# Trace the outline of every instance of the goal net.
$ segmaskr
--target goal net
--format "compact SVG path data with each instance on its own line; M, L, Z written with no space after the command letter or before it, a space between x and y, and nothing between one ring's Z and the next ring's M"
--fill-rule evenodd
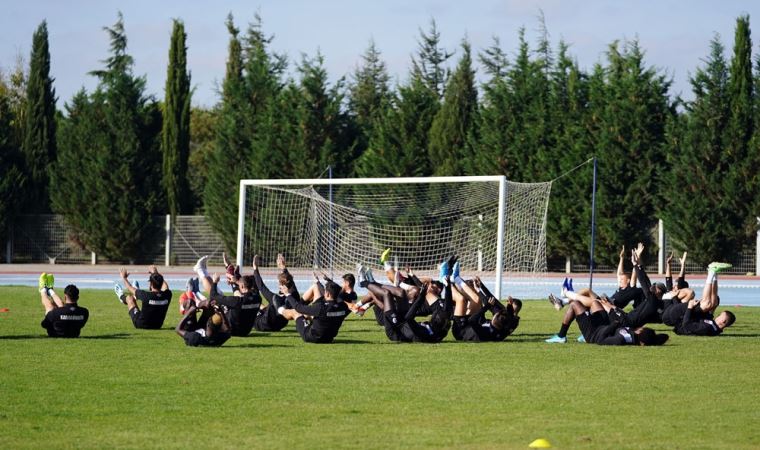
M513 183L500 176L485 177L452 177L363 179L241 180L237 252L238 263L249 262L255 253L261 256L263 265L273 265L278 253L284 254L291 269L318 269L327 271L354 272L358 263L380 270L379 254L386 248L392 248L391 262L401 268L410 267L420 274L433 274L441 262L453 254L457 254L464 274L493 278L497 296L501 290L501 277L504 272L536 273L546 271L546 214L551 183Z

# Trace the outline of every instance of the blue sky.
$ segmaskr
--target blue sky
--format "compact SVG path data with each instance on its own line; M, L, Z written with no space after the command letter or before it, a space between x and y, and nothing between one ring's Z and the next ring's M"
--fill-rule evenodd
M518 28L524 26L531 44L536 42L539 10L543 10L553 46L562 38L572 46L570 52L585 69L603 60L608 44L615 40L638 38L646 54L646 62L664 71L675 79L672 92L691 98L688 79L708 52L710 39L718 32L729 54L732 48L735 19L740 14L750 14L753 31L757 30L760 19L760 2L731 0L713 1L644 0L640 1L495 0L441 1L386 0L382 1L308 0L220 1L214 2L162 0L108 1L15 0L5 5L0 20L0 68L6 71L13 67L19 53L28 61L33 31L42 20L48 20L53 74L60 106L83 86L91 91L97 81L86 73L102 66L100 61L108 56L108 39L102 27L114 24L119 10L123 11L128 39L128 50L135 59L135 73L147 76L148 92L161 98L163 94L172 17L183 19L188 33L188 60L195 89L193 104L209 106L218 101L217 87L223 77L228 36L224 24L227 13L232 11L239 27L244 28L258 10L263 18L265 31L275 36L272 49L286 53L291 60L300 60L302 52L312 56L319 50L324 56L327 69L333 79L352 73L370 39L374 39L393 77L403 82L410 65L410 55L416 50L419 28L427 29L430 19L435 19L441 32L443 46L453 51L466 35L476 52L490 45L492 36L498 36L509 54L516 52ZM759 34L754 32L754 54L760 53Z

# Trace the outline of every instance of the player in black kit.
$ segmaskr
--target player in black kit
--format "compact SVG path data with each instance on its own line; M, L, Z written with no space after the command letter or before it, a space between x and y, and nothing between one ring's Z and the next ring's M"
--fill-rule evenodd
M121 285L116 283L114 289L119 301L128 306L129 314L135 328L148 329L160 329L165 319L172 297L172 292L163 277L158 271L155 265L150 265L149 270L149 290L145 291L133 286L128 279L129 274L125 268L121 268L119 272L123 282L129 293L125 293ZM137 300L142 302L142 310L138 307Z
M278 307L278 312L288 319L295 320L297 330L305 342L316 343L331 343L337 335L339 330L350 311L349 303L339 300L341 289L340 285L328 280L320 297L307 306L295 298L289 297L287 307Z
M231 337L230 330L230 325L227 318L215 302L207 300L203 300L196 303L195 301L191 302L184 316L175 329L176 333L184 339L186 346L218 347L222 345ZM199 320L195 315L198 309L203 311Z
M78 306L79 290L75 285L67 285L64 290L64 301L59 297L53 288L54 278L52 274L43 273L40 277L39 289L42 303L45 309L45 316L40 326L46 329L49 337L74 338L80 336L81 330L88 321L89 315L88 309Z

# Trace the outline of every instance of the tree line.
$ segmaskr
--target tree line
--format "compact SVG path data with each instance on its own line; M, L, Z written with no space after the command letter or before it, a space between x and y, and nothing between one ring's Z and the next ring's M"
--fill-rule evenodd
M457 48L444 48L435 20L419 30L418 47L412 52L409 71L402 80L393 81L375 43L371 40L354 72L331 82L321 53L294 60L275 52L257 14L243 31L229 14L225 23L228 34L226 66L217 104L210 108L191 108L191 75L187 68L187 34L180 19L173 22L163 100L146 92L145 77L134 74L122 14L106 32L112 45L102 67L88 73L99 80L95 91L80 90L57 111L45 21L35 31L29 64L0 75L0 233L5 234L17 213L63 213L78 244L110 259L133 259L151 243L150 218L152 214L204 214L233 250L236 233L239 178L315 178L331 165L335 177L374 177L505 174L511 181L532 182L554 180L548 216L547 249L550 257L587 258L590 235L591 165L582 163L595 156L598 162L597 245L600 262L615 259L618 247L642 241L651 245L658 217L664 219L676 247L689 250L698 262L733 259L754 236L760 211L760 59L753 60L749 16L737 17L732 52L727 52L716 34L709 43L709 51L690 77L693 99L686 101L671 92L672 81L665 71L648 65L638 41L612 41L603 60L588 69L579 67L566 42L552 43L541 16L538 42L529 43L522 28L517 32L517 48L511 53L496 37L490 46L475 52L465 37Z

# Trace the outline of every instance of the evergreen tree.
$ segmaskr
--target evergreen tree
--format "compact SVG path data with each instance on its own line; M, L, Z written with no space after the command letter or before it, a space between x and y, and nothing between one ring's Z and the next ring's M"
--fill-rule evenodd
M433 174L433 164L429 161L427 152L430 128L439 104L437 94L428 87L421 78L413 75L407 85L400 86L390 105L376 122L368 148L357 163L357 172L360 176L373 177L428 176Z
M592 168L590 164L568 173L593 156L593 149L589 144L589 138L585 125L587 119L587 77L567 53L568 47L564 42L560 42L556 59L550 74L550 85L548 101L549 124L551 132L549 139L551 143L541 162L545 171L553 177L569 173L553 183L548 216L554 219L547 222L547 254L551 257L570 257L574 259L582 259L587 257L589 248L590 235L589 231L592 184Z
M190 82L190 75L187 70L187 59L186 34L182 21L174 20L169 55L163 113L162 145L163 161L163 185L168 205L168 211L173 218L180 214L186 214L190 213L194 204L188 178L188 163L190 148L191 101Z
M471 172L476 175L503 174L510 178L515 178L511 158L507 158L505 147L508 143L507 138L507 125L511 119L511 109L510 92L507 80L509 64L506 54L501 47L499 39L494 36L492 45L485 50L479 55L479 59L489 79L482 85L483 94L478 116L479 134L478 151L474 157L476 168Z
M208 170L215 147L215 138L219 112L217 108L194 107L191 111L190 118L190 153L188 161L188 171L193 176L187 177L194 201L193 212L198 214L202 211L204 192Z
M268 51L272 38L265 35L258 13L242 38L230 13L226 23L230 37L226 73L222 88L222 101L218 112L216 146L210 156L204 196L204 207L211 224L223 237L227 249L233 249L236 243L239 185L240 179L253 178L270 178L283 176L279 164L288 157L289 148L274 145L277 141L276 131L281 111L277 111L279 94L282 88L281 78L286 66L286 59L282 56Z
M453 55L440 46L440 33L434 20L430 20L430 28L427 33L420 29L417 54L412 58L412 67L408 82L397 87L397 93L391 96L388 107L376 120L367 150L363 153L357 162L356 172L361 176L372 177L407 176L429 176L433 174L436 163L430 161L428 153L431 126L440 106L448 76L445 63Z
M11 87L0 72L0 242L4 241L10 226L13 222L23 203L26 186L26 177L23 156L19 150L21 143L19 138L21 134L13 128L20 128L11 105Z
M240 132L245 126L248 105L243 77L243 63L242 46L239 36L239 29L235 27L232 15L229 13L226 24L229 35L228 54L225 77L222 86L222 100L219 112L217 126L216 145L207 168L208 173L204 193L204 206L205 214L211 224L223 239L228 250L234 249L237 233L237 218L239 191L239 181L247 171L248 157L251 145L249 137L245 134Z
M340 108L343 101L343 79L338 80L333 86L329 86L329 82L322 55L318 54L315 58L304 57L298 68L301 77L299 85L300 91L300 100L298 108L298 120L300 131L300 144L296 148L294 168L294 175L298 178L307 178L319 175L328 165L333 167L333 173L337 176L345 176L350 173L353 162L353 142L347 132L347 114Z
M50 55L49 50L47 25L44 20L34 33L26 95L26 112L23 147L29 179L28 196L24 209L29 212L50 212L50 201L48 192L49 178L48 168L56 157L56 123L55 119L56 109L56 101L53 80L50 76Z
M477 132L475 126L478 109L477 98L477 90L475 86L475 73L472 67L471 50L468 41L463 41L462 46L463 54L454 73L450 78L446 88L444 102L434 119L430 129L429 157L434 166L436 175L463 175L473 155L473 150L470 145L470 140Z
M485 62L491 76L484 87L484 100L480 118L480 125L478 151L474 158L482 174L502 173L513 181L539 181L546 177L545 169L539 160L550 144L549 138L551 134L547 124L549 111L547 106L549 91L548 66L550 59L541 57L533 62L530 58L530 49L524 34L524 29L519 29L519 46L516 58L505 71L506 59L496 41L480 59ZM541 43L540 47L549 44Z
M723 140L730 113L727 94L728 82L728 70L721 41L716 36L711 42L711 52L703 67L699 68L691 80L694 100L686 104L686 112L679 121L672 123L669 128L669 146L668 159L671 168L670 175L664 181L664 193L665 203L661 213L666 224L675 224L668 227L668 233L676 246L685 249L701 264L721 255L721 247L727 243L718 236L722 230L723 215L730 212L721 207L725 174L721 172L721 160L723 149Z
M737 18L735 32L733 53L729 67L728 90L730 114L724 138L724 150L721 160L721 166L725 169L726 181L723 201L728 203L726 209L734 212L738 217L734 220L728 220L723 232L734 233L731 249L738 254L744 245L754 239L757 223L751 207L758 194L757 185L751 181L757 177L758 167L754 164L758 162L750 148L750 143L754 130L754 91L752 69L752 43L750 35L750 27L749 16L745 15Z
M590 109L591 145L599 159L599 185L597 193L598 255L613 263L617 258L618 250L623 244L630 248L638 242L644 242L650 249L653 240L651 231L657 223L656 204L658 185L664 174L664 156L661 150L665 140L665 125L675 110L668 96L670 81L654 69L645 67L642 52L637 42L627 43L621 53L617 42L610 45L607 68L597 67L592 75L589 89Z
M760 58L756 58L753 83L754 87L754 101L753 106L754 110L753 133L748 150L748 156L745 163L750 167L760 167ZM751 222L754 218L755 222L750 224L750 230L756 231L760 225L756 218L760 218L760 171L755 170L749 172L745 181L753 193L750 203L750 211L749 218Z
M372 39L362 58L362 65L356 68L353 75L353 82L349 85L348 106L348 116L356 130L356 143L355 152L356 156L364 154L374 133L376 123L382 120L386 110L390 106L391 98L388 75L385 63L381 60L381 55Z
M454 54L446 51L440 44L440 33L437 28L435 20L431 18L428 32L419 29L420 36L418 42L418 46L417 57L412 60L412 69L413 75L423 80L427 87L437 94L439 100L443 98L444 93L444 89L448 81L449 72L445 65L446 61Z
M248 111L244 128L239 131L250 137L251 147L248 177L259 178L276 178L280 172L276 165L287 159L288 149L273 145L274 124L270 121L281 113L278 109L277 98L282 87L282 76L287 64L285 57L269 51L269 46L273 37L267 37L263 31L261 16L257 14L248 29L244 47L244 80Z
M144 95L145 77L135 77L132 72L133 58L126 52L127 41L121 13L117 22L112 28L105 27L111 41L111 56L104 61L105 69L90 72L100 79L97 89L89 98L84 91L76 95L67 109L69 113L62 128L56 176L52 179L51 191L54 210L64 215L75 231L76 237L81 245L109 259L134 261L154 242L150 219L158 204L161 168L160 149L161 114L156 102Z

